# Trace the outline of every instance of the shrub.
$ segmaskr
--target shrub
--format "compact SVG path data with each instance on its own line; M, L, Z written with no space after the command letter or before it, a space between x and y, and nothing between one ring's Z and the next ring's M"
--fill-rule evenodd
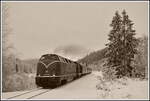
M29 89L34 88L36 87L35 83L35 79L32 75L30 78L27 74L18 74L20 73L16 74L10 75L5 78L5 81L4 79L2 84L3 88L2 91L5 92L16 91Z

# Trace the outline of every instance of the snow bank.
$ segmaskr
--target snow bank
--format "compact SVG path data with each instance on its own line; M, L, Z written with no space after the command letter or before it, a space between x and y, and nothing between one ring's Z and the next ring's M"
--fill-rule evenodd
M119 79L114 81L109 82L111 81L103 81L103 79L99 79L100 81L98 85L96 86L98 90L100 98L107 99L148 99L148 81L146 80L133 79L127 78L121 78L123 79Z

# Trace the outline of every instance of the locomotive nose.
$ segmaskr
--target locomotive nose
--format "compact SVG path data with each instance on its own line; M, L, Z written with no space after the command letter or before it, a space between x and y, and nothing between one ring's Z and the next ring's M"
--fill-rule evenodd
M56 75L58 71L58 66L59 68L58 64L59 66L58 62L54 61L56 62L52 61L54 62L50 62L49 64L45 64L44 62L39 62L38 68L39 67L40 68L42 72L39 74L42 76L56 76Z
M44 75L45 76L49 76L50 75L48 69L46 69Z

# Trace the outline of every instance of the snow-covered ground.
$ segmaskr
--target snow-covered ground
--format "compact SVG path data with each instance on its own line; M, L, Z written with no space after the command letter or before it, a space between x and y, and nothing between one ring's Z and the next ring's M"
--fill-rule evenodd
M148 99L148 81L146 80L135 79L127 78L123 78L119 79L115 81L107 82L109 81L103 81L101 78L99 84L98 83L97 88L99 88L98 93L99 91L99 97L105 99Z
M11 97L16 96L20 94L26 93L32 91L30 90L23 90L25 91L21 91L9 92L2 92L2 99L6 99ZM33 88L32 90L34 90Z
M148 97L148 81L144 81L128 79L121 79L116 81L110 82L105 82L101 81L103 78L103 76L101 72L92 72L91 74L81 77L83 78L78 79L60 87L50 90L50 91L38 96L37 96L32 99L147 99ZM18 93L18 94L21 92L9 92L7 93L2 93L2 98L8 98L8 96L12 96ZM100 89L97 89L98 86ZM100 77L101 79L101 80L99 79ZM101 86L102 88L100 88Z
M112 87L112 90L109 97L112 98L127 99L147 99L148 97L148 86L147 82L148 83L147 81L143 81L137 80L138 81L134 80L128 79L125 81L123 82L127 82L122 84L118 83L114 83L111 87ZM113 86L114 84L114 88Z
M81 78L67 84L59 88L54 89L51 91L46 93L46 94L35 97L34 99L97 99L98 97L97 88L96 90L97 79L93 73L88 75L87 75Z

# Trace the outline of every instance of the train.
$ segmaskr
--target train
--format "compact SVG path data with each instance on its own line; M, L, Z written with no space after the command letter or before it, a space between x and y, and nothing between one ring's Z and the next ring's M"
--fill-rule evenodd
M41 56L37 64L37 70L35 80L37 86L40 87L56 87L66 83L74 80L92 72L92 69L87 67L86 65L83 65L79 63L63 57L56 54L45 54Z

